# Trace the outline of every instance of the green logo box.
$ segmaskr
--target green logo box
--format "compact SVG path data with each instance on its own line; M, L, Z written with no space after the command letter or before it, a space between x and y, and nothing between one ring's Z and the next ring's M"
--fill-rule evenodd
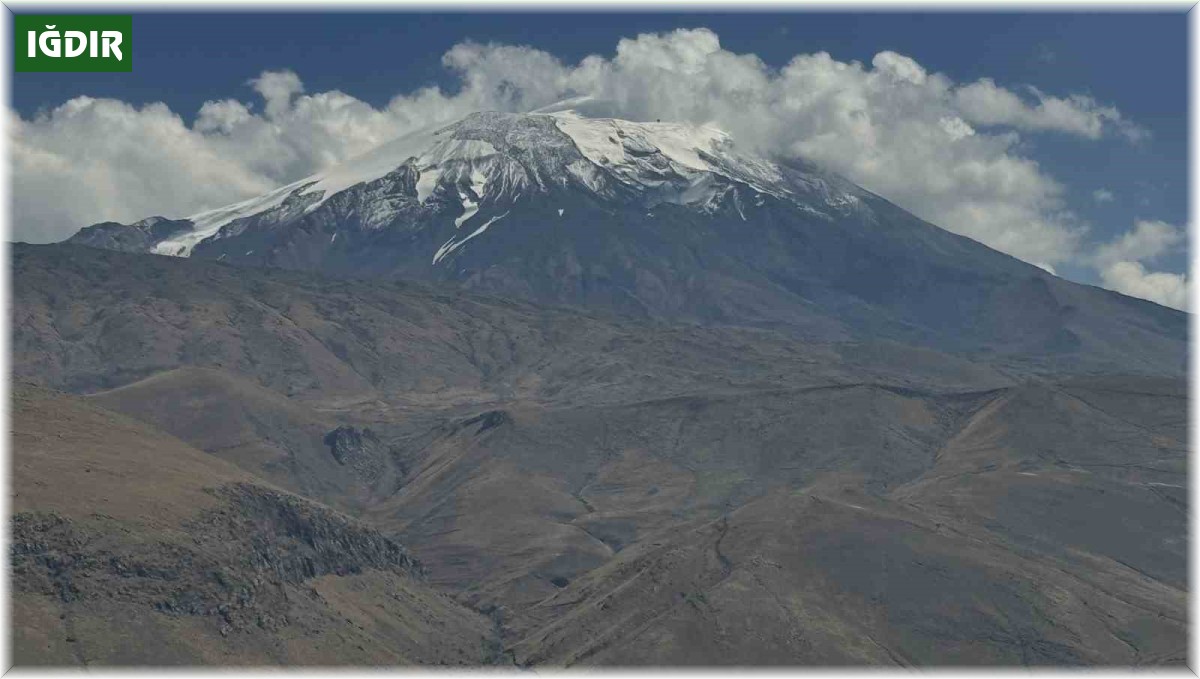
M132 72L132 15L43 15L13 14L14 71L19 72Z

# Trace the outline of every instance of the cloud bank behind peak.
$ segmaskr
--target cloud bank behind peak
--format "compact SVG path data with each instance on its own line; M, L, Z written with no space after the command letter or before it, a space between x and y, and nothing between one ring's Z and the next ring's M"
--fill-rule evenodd
M764 153L803 157L826 166L935 224L1049 269L1062 262L1098 262L1088 249L1086 225L1065 205L1063 187L1024 152L1023 134L1062 134L1086 143L1109 137L1135 143L1149 134L1111 107L1079 94L1051 95L1032 88L1004 88L989 77L959 84L902 54L883 50L868 64L839 61L827 53L798 54L777 69L754 55L728 52L710 29L690 29L621 39L610 57L592 55L573 65L529 46L462 42L444 54L442 61L458 80L454 92L431 87L398 94L380 109L341 91L307 92L298 73L266 71L248 82L260 99L249 103L233 98L204 103L191 125L163 103L138 107L116 100L78 97L28 120L9 113L14 165L14 238L37 242L60 240L84 225L104 220L130 221L154 214L183 216L252 196L323 169L412 130L453 120L478 110L527 111L582 94L608 103L614 115L639 120L663 119L715 125L731 133L740 145Z

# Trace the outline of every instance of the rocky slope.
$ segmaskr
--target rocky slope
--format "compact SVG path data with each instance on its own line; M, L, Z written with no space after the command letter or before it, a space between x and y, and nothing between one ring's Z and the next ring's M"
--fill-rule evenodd
M329 170L236 205L173 221L155 218L124 227L107 223L83 229L70 242L100 247L316 271L330 274L432 281L547 303L565 303L653 318L782 329L815 340L887 339L1053 371L1100 371L1182 374L1186 349L1186 322L1181 312L1065 280L923 221L837 176L800 161L778 161L742 153L721 131L699 126L590 117L561 108L528 114L476 113L446 128L416 132Z
M322 535L385 536L405 546L426 569L424 587L445 587L467 606L455 647L432 659L393 648L410 660L509 658L523 665L741 663L806 664L1178 664L1186 661L1186 385L1182 377L1059 375L887 341L811 342L788 332L678 325L395 283L331 279L300 272L55 245L14 247L13 372L25 379L86 395L84 406L115 409L187 441L232 476L213 494L165 478L137 492L165 488L180 499L158 512L184 544L271 527L273 560L248 569L312 563L314 573L288 601L313 605L312 626L341 639L362 639L347 617L368 630L392 629L408 610L362 608L348 591L379 597L377 580L354 591L345 564L289 537L289 525ZM270 637L220 636L220 605L203 654L189 650L181 662L232 662L229 657L327 663ZM276 494L240 492L249 473L352 514L345 524L303 522ZM397 584L407 571L388 570L389 543L351 536L355 564ZM84 517L116 496L62 493L55 466L37 479L17 473L18 494L27 486L72 499ZM77 614L106 614L107 573ZM42 602L25 613L33 629L60 629ZM176 618L156 611L138 625L171 631ZM302 589L317 582L334 585L320 605ZM391 662L370 642L367 649L357 662ZM231 542L239 554L255 554L255 542ZM146 649L131 649L123 658L153 658Z
M429 586L420 566L400 544L349 517L277 489L232 466L138 422L67 395L19 383L13 395L13 510L11 536L13 659L18 665L335 664L480 664L499 659L491 621Z

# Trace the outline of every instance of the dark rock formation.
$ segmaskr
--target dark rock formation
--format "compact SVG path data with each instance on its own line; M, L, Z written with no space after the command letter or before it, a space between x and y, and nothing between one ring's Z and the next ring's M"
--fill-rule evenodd
M293 495L250 484L233 484L211 492L226 501L187 527L193 544L152 543L115 545L103 535L79 528L74 522L52 513L22 513L13 517L10 549L15 590L52 595L64 602L115 597L132 600L170 615L220 616L225 633L251 626L274 628L287 624L287 598L283 588L325 575L347 576L375 569L421 578L423 569L400 544L354 520Z
M377 481L384 472L388 453L386 447L370 429L360 429L350 426L339 426L325 436L324 441L339 464L351 467L359 478L369 484Z
M191 230L194 225L189 219L172 220L158 215L127 225L111 222L104 222L83 228L68 240L73 243L107 249L129 252L145 252L151 250L157 242L178 233Z

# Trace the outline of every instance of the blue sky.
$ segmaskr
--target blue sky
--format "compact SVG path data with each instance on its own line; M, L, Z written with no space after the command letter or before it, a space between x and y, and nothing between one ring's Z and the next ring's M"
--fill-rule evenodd
M338 90L380 109L395 95L433 84L450 94L462 87L457 74L443 66L443 53L464 41L528 46L550 54L570 67L591 53L611 59L619 39L683 28L705 27L719 36L721 48L735 54L756 54L769 69L781 69L796 55L827 51L835 61L870 64L877 53L890 50L910 58L930 73L942 73L957 84L986 78L1029 99L1031 86L1053 96L1084 95L1119 110L1121 118L1150 134L1135 144L1117 133L1095 138L1023 130L1014 154L1036 162L1042 173L1062 185L1063 206L1090 229L1085 240L1095 246L1128 232L1139 218L1183 226L1187 216L1187 22L1184 14L1080 13L862 14L762 12L689 14L317 14L135 14L132 74L13 74L12 106L26 120L81 95L119 100L137 106L161 101L191 125L204 102L231 98L262 107L247 81L265 71L290 70L299 76L307 93ZM1059 273L1084 282L1099 282L1097 270L1080 259L1067 258L1053 266ZM1154 270L1179 273L1187 267L1182 244L1177 242L1155 257ZM1097 202L1096 191L1111 193L1111 199Z

